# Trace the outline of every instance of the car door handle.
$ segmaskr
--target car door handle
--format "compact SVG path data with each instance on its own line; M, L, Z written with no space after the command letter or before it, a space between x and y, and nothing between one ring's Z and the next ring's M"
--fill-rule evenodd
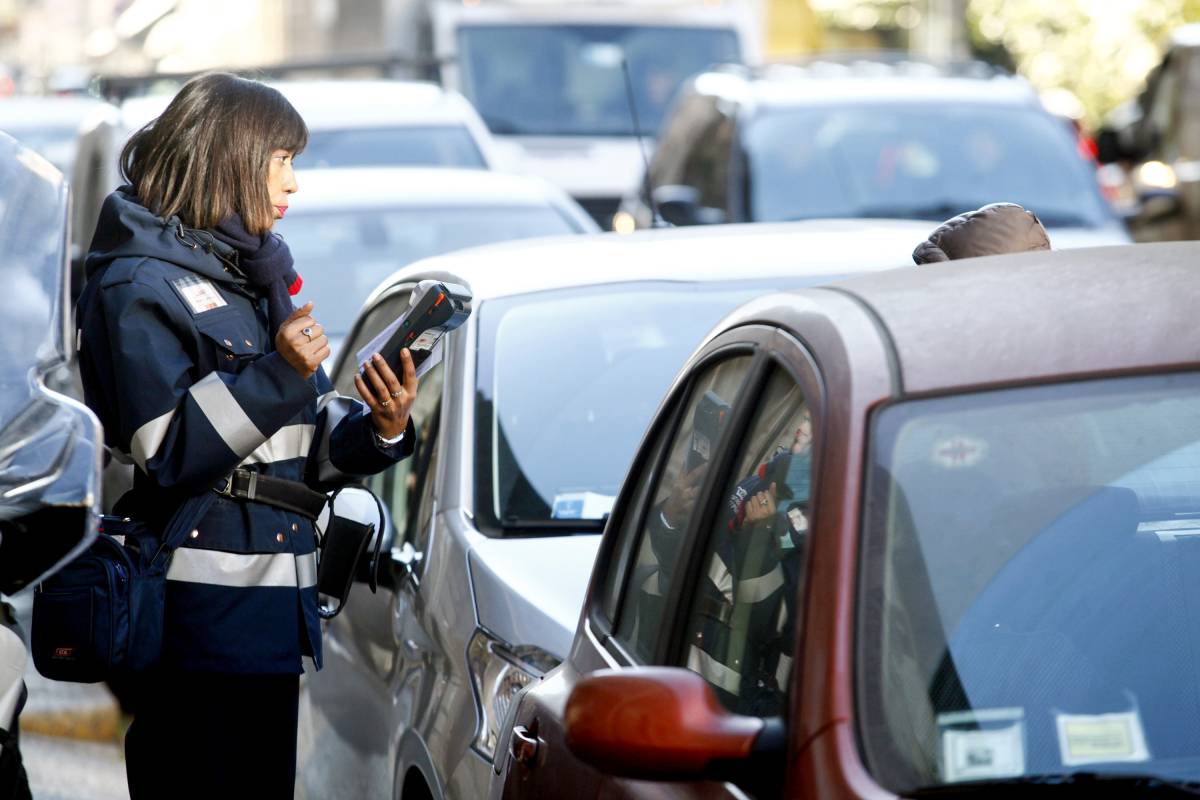
M513 728L510 749L513 757L517 763L533 767L539 748L540 740L524 726L517 726Z

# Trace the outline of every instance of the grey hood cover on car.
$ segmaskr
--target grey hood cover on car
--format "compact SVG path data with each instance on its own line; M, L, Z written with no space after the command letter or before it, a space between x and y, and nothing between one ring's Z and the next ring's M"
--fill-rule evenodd
M1016 204L1008 203L995 203L950 219L941 225L913 251L913 258L916 264L931 263L982 256L1051 249L1048 234L1035 214Z

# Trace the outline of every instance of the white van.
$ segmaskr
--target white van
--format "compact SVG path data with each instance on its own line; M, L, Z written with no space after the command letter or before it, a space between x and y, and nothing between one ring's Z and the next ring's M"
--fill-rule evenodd
M501 168L536 174L557 184L578 200L601 225L609 228L621 196L639 181L643 169L621 63L628 64L640 127L652 140L676 90L686 78L718 62L758 62L761 51L761 3L749 0L455 0L412 0L397 3L390 49L415 64L418 76L439 79L444 86L462 92L476 107L496 138Z

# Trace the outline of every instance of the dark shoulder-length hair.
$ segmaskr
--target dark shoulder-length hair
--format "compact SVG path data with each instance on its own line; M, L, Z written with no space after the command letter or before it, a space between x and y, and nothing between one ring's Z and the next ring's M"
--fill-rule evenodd
M210 73L188 80L160 116L137 131L121 151L121 171L143 205L165 219L176 214L185 225L196 228L211 228L233 213L240 214L248 232L261 235L271 227L274 219L267 183L272 152L281 149L298 154L307 144L308 132L304 121L280 92L261 83L226 73Z

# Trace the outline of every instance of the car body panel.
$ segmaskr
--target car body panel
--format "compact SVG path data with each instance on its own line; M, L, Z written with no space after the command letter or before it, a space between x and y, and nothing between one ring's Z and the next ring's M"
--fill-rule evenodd
M540 642L543 648L560 659L567 655L600 538L596 533L569 536L518 538L509 540L485 539L479 541L470 553L470 570L480 625L509 642ZM535 572L529 569L531 563L553 564L555 569Z

